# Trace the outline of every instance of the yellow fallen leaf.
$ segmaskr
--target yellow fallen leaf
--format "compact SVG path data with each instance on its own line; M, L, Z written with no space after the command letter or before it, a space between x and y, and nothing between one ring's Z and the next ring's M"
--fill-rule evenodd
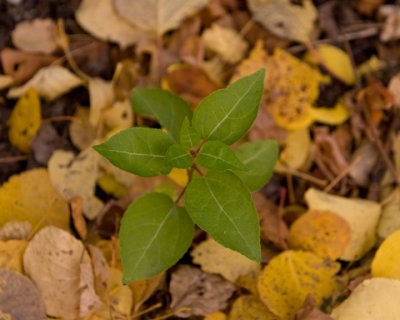
M226 320L227 318L226 314L225 314L222 312L215 312L210 314L205 317L204 316L204 320Z
M74 88L83 84L82 80L67 69L63 67L55 65L41 68L30 80L20 87L11 88L8 92L7 97L10 98L16 98L26 93L30 88L34 88L37 91L39 95L49 100L53 100L68 92Z
M78 107L74 115L75 120L72 121L69 127L69 131L71 139L74 145L81 150L89 148L93 143L96 137L96 131L94 127L90 124L89 119L89 114L90 112L88 108Z
M355 79L352 65L351 60L347 53L341 49L335 46L327 44L324 44L319 46L315 49L316 53L309 52L305 55L304 60L312 64L317 64L322 63L324 67L328 69L333 75L345 83L349 85L354 85Z
M391 278L395 279L400 280L400 230L390 235L379 247L372 262L371 268L371 272L373 277L378 277Z
M400 295L400 281L392 279L376 278L370 280L366 280L357 287L348 298L332 311L331 316L336 320L395 320L399 319L400 309L400 304L397 302Z
M101 119L101 115L104 110L111 106L114 98L113 83L105 81L100 78L91 78L88 85L90 100L90 108L89 121L92 126L96 127Z
M23 271L23 265L22 260L23 254L29 242L25 240L9 240L7 241L0 241L0 268L10 269L22 273Z
M289 0L249 0L248 4L255 20L259 22L272 32L280 37L292 40L303 42L310 40L312 32L314 29L314 24L317 17L317 10L313 4L313 2L309 0L302 1L300 5Z
M121 198L127 195L129 192L128 188L127 188L116 180L116 178L112 175L109 173L103 171L105 170L101 170L101 177L97 180L97 184L99 185L101 189L110 194L111 194L117 198Z
M399 213L400 209L400 188L396 188L388 197L384 204L382 208L382 214L380 218L377 230L378 235L382 238L386 238L398 230L400 230L400 217Z
M0 188L0 227L10 220L20 220L30 222L35 230L46 225L52 225L67 229L69 228L69 210L67 202L55 191L51 183L47 170L42 168L25 171L19 175L13 176L4 184Z
M289 233L289 243L292 248L305 250L306 251L311 251L322 258L326 258L332 260L338 259L349 242L351 237L351 230L350 226L346 220L338 215L327 211L310 210L295 221L291 226Z
M104 122L106 126L107 126L109 130L113 130L117 128L124 129L132 127L133 123L133 114L131 105L128 99L121 101L117 101L113 103L112 107L104 112Z
M226 279L234 283L238 278L240 276L253 273L256 274L260 271L260 265L256 262L240 254L221 245L213 239L209 239L204 241L192 250L191 255L193 258L193 262L200 265L202 270L206 272L220 274Z
M373 55L366 61L357 67L357 71L359 76L361 77L381 70L386 67L387 63L383 60L380 60L377 56ZM390 84L389 86L389 91L390 89Z
M234 301L227 320L281 320L277 316L272 313L257 297L252 295L242 295Z
M350 115L348 109L345 104L343 99L339 99L339 100L333 108L315 107L311 107L309 110L310 114L314 121L317 121L325 124L332 125L338 125L344 122L349 119Z
M243 57L248 47L247 43L240 34L233 29L229 28L222 27L215 23L211 27L203 32L202 37L204 44L206 48L219 54L223 60L229 63L233 64L239 62Z
M9 136L10 142L23 152L27 153L31 151L31 143L40 127L41 121L41 107L39 97L37 93L34 89L30 89L19 99L11 114L8 123L10 127L9 132Z
M305 195L305 199L310 209L333 212L346 220L351 228L351 238L340 257L340 259L347 261L354 261L360 258L375 245L376 238L375 234L379 218L381 214L381 205L373 201L358 199L349 199L342 197L330 195L321 191L317 191L316 189L309 189Z
M182 187L186 186L188 179L187 170L185 169L173 168L175 169L172 169L168 176L171 180L177 184Z
M315 299L317 304L321 303L323 298L330 297L338 287L333 277L340 269L340 264L327 260L321 258L310 252L294 251L285 251L272 259L262 272L259 278L258 285L258 289L261 301L266 305L271 312L283 319L293 319L296 313L302 306L304 301L308 294L312 294Z

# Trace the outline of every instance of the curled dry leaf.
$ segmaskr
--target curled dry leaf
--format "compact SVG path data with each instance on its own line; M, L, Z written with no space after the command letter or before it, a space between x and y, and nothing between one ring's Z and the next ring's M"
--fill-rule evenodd
M211 313L224 309L227 305L227 301L234 291L235 289L234 285L229 282L224 280L218 276L205 273L196 268L186 265L182 265L174 272L173 272L170 284L170 292L172 296L171 306L174 311L176 316L184 318L190 317L190 315L194 315L205 316Z
M348 222L340 216L334 213L327 211L310 210L304 214L291 225L289 236L289 243L292 248L298 249L302 249L306 251L311 251L322 258L326 258L332 260L338 259L350 241L351 237L351 228Z
M366 280L353 291L350 297L333 310L331 316L336 320L351 320L355 319L370 320L381 319L390 320L394 320L398 319L400 312L400 305L398 302L398 298L400 295L400 281L392 279L376 278L377 279Z
M0 315L4 320L8 319L17 320L47 320L44 303L38 290L29 278L21 274L14 271L4 269L0 269Z
M92 126L95 127L98 125L102 115L102 113L106 108L110 107L114 99L114 95L113 84L110 82L105 81L99 78L93 78L89 80L90 109L89 121Z
M296 313L301 307L308 294L312 294L315 297L317 304L321 303L323 298L329 297L337 289L337 285L333 277L340 270L340 264L325 260L309 252L297 251L285 251L272 259L262 272L258 281L258 289L262 302L276 315L283 319L293 319Z
M94 194L98 170L97 163L97 154L90 148L88 148L75 157L73 153L68 151L60 150L55 151L49 161L48 168L51 181L55 188L67 201L71 201L74 197L79 196L83 198L83 211L86 217L90 219L94 219L100 211L102 204L100 200L95 198Z
M115 12L114 5L112 0L83 0L75 14L76 19L80 26L95 37L105 41L111 41L117 43L121 48L125 48L140 41L145 38L144 33L133 27L123 19Z
M34 53L40 53L49 54L57 49L56 30L56 25L53 20L49 19L36 19L29 21L22 21L17 24L16 28L12 31L11 35L14 46L23 51Z
M82 80L76 76L67 69L60 66L52 65L52 66L41 68L35 75L35 76L22 86L13 88L8 91L7 98L16 98L24 94L31 88L35 88L39 95L49 100L53 100L66 93L78 86L82 85Z
M375 234L379 218L381 214L381 205L373 201L358 199L347 199L342 197L330 195L326 193L313 189L309 189L304 196L310 209L333 212L346 220L351 228L351 238L340 257L340 259L347 261L354 261L360 259L375 244L376 238Z
M81 239L85 239L87 234L87 227L86 222L83 215L83 210L84 204L83 200L81 196L75 196L70 200L71 214L72 220L75 228L80 238Z
M21 273L23 272L23 265L22 260L23 254L29 242L25 240L9 240L7 241L0 241L0 268L12 270ZM1 302L1 297L0 299ZM0 295L1 296L1 292Z
M170 30L177 28L182 21L187 17L208 4L209 0L193 0L189 1L183 0L137 0L133 1L127 0L115 0L115 6L118 13L133 25L141 29L154 35L160 36Z
M227 62L233 64L239 62L243 58L245 53L248 48L248 44L247 43L240 34L233 29L222 27L215 23L209 29L205 30L202 36L203 41L206 48L217 53Z
M299 5L288 0L249 0L248 3L250 9L253 14L253 18L275 34L283 38L303 42L309 40L314 29L314 24L317 17L317 11L311 0L305 0Z
M25 171L19 175L13 176L4 184L0 188L0 226L12 220L17 220L28 221L35 230L45 225L52 225L66 229L69 229L69 212L68 205L64 199L55 191L51 183L47 170L42 168Z
M352 159L354 164L350 168L349 174L356 184L360 186L367 187L369 182L370 174L377 161L379 157L379 153L377 149L373 144L368 141L364 141L356 150L353 154ZM354 161L357 161L356 165Z
M210 273L216 273L221 275L226 279L234 283L237 279L240 276L252 273L258 274L261 266L256 262L232 250L221 245L213 239L209 239L204 241L194 248L191 253L194 263L200 264L203 271Z
M34 89L29 89L17 102L10 116L8 123L10 127L8 135L9 135L10 142L23 152L27 153L31 151L31 144L41 124L41 107L39 97L37 93Z
M250 295L243 295L235 300L229 313L228 320L278 320L280 319L269 310L256 296Z
M93 272L90 258L81 242L64 230L51 226L49 226L38 232L30 242L26 249L23 257L25 272L34 282L38 288L46 306L46 313L51 316L56 317L60 317L66 320L75 320L80 316L82 317L99 308L101 304L99 297L95 294Z

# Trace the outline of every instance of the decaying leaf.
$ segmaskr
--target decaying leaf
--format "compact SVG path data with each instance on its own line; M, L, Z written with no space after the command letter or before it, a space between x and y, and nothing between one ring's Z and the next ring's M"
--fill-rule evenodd
M42 68L37 72L33 78L23 85L19 87L12 88L8 91L7 98L17 98L24 94L31 88L35 88L39 95L49 100L53 100L75 88L83 83L82 80L65 68L60 66L53 65L51 66Z
M400 208L400 188L396 188L389 196L385 202L382 208L382 214L380 218L377 230L378 235L382 238L386 238L398 230L400 230L400 214L399 216Z
M193 258L194 263L200 264L203 271L211 273L216 273L221 275L226 279L234 283L239 276L245 275L251 273L257 274L261 268L258 263L232 250L221 245L211 238L205 241L204 241L192 250L191 254Z
M259 278L258 285L258 289L262 302L276 315L284 319L293 319L296 313L301 307L308 294L312 294L315 298L318 304L322 302L322 299L333 294L337 287L337 285L333 277L340 270L340 264L320 258L313 253L300 251L285 251L272 259L262 272Z
M340 216L334 213L327 211L310 210L295 221L291 226L289 234L289 243L292 248L305 250L306 251L311 251L322 258L326 258L331 260L335 260L339 258L350 241L351 237L351 228L348 222Z
M400 230L390 235L379 247L372 262L371 268L371 272L373 277L379 277L390 278L400 280Z
M394 104L398 107L400 106L400 73L397 74L391 78L389 83L388 88L390 92L393 96L394 100Z
M69 229L69 212L68 205L64 199L55 191L51 183L47 170L41 168L26 171L18 175L13 176L4 184L0 188L0 226L12 220L17 220L28 221L34 229L50 224L65 229Z
M39 291L28 277L14 271L4 269L0 269L0 315L1 319L8 320L47 320L44 304Z
M269 310L256 296L250 295L243 295L235 300L230 311L229 315L228 320L278 320L280 319Z
M217 53L227 62L233 64L239 62L243 58L245 53L248 48L247 42L235 30L228 28L221 27L217 24L213 24L210 28L204 31L202 37L204 44L208 49Z
M97 154L91 148L84 150L76 157L71 151L59 150L55 151L49 161L48 165L49 175L52 183L55 188L67 201L71 201L74 197L78 196L82 197L84 204L83 211L86 217L90 219L94 219L100 211L102 205L101 201L94 196L98 168L97 165Z
M41 107L39 97L37 93L34 89L29 89L18 101L12 112L8 123L10 127L9 132L9 136L10 142L23 152L27 153L31 151L31 145L32 141L40 127L41 121Z
M90 124L89 119L89 114L90 112L88 108L78 107L74 115L75 120L71 122L69 129L70 136L72 141L75 146L81 150L86 149L91 146L94 141L96 137L96 131L94 127Z
M53 20L49 19L35 19L31 21L27 20L19 22L16 27L11 34L12 40L14 46L21 50L28 52L37 53L42 53L49 54L56 50L58 45L56 39L56 25Z
M131 105L128 99L127 99L113 103L112 107L104 112L104 122L106 126L107 126L109 130L114 130L118 128L121 129L125 129L131 127L133 124L133 113Z
M296 41L305 42L311 39L311 34L314 28L314 23L317 17L317 11L312 2L309 0L302 1L301 6L288 0L249 0L248 4L255 20L259 22L272 32L281 37Z
M351 238L340 257L340 259L347 261L354 261L360 258L375 244L376 238L375 234L379 218L381 214L381 206L377 203L372 201L359 199L347 199L342 197L330 195L326 193L313 189L309 189L304 196L310 209L324 211L330 211L340 216L347 221L351 228Z
M400 281L392 279L377 278L369 280L366 280L355 289L347 300L346 300L333 310L331 316L336 320L362 320L375 320L377 319L394 320L398 319L400 312L400 305L398 302L398 298L400 294Z
M51 226L49 226L38 232L30 242L25 251L23 259L25 272L34 282L38 288L46 306L46 313L51 316L56 317L61 317L66 320L75 320L80 316L82 317L99 308L101 304L99 297L96 294L94 288L94 279L92 267L90 259L82 243L67 232L61 229Z
M28 241L24 240L9 240L7 241L0 241L0 268L5 269L13 270L22 273L23 271L23 267L22 260L23 254L28 243ZM1 292L0 295L1 297Z
M380 7L379 12L380 15L386 18L386 20L382 31L380 35L380 40L384 42L390 41L392 40L396 40L400 38L400 27L399 29L400 12L396 5L384 5Z
M106 108L110 107L112 103L114 98L114 94L113 87L112 83L105 81L100 78L93 78L89 80L88 88L89 86L90 104L90 108L89 121L92 126L95 127L99 124L99 122L102 113Z
M352 156L352 161L357 161L357 163L351 166L349 174L357 185L366 187L368 185L371 171L375 165L379 157L379 153L377 149L373 144L368 141L364 141L355 151Z
M115 42L119 44L121 48L125 48L140 41L145 37L144 33L133 27L123 19L115 12L114 5L112 0L83 0L75 14L77 21L81 27L96 37L102 40Z
M158 36L162 35L168 31L177 28L182 20L208 4L209 0L193 0L189 1L183 0L136 0L133 2L129 0L115 0L116 11L134 26Z
M11 220L4 224L0 229L0 240L27 240L29 237L32 231L32 224L27 221L23 221Z
M304 303L301 309L297 312L295 320L334 320L328 314L324 313L320 310L316 304L315 300L312 295L308 295L304 302Z
M234 285L229 282L222 279L218 276L205 273L198 269L187 265L181 265L172 275L170 285L170 292L172 296L171 306L174 311L176 316L185 318L191 315L196 315L205 316L211 313L224 309L227 305L227 301L235 289Z

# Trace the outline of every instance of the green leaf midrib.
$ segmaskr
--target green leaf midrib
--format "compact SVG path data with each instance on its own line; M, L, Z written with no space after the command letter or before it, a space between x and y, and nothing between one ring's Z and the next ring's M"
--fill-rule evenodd
M164 155L148 153L144 154L145 153L137 153L125 151L119 150L113 150L97 148L98 151L110 152L117 153L127 154L131 156L136 156L149 157L162 158L166 157Z

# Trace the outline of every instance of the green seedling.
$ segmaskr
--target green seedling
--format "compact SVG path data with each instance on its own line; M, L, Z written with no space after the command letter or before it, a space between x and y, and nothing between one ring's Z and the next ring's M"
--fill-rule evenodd
M185 253L191 245L196 225L208 233L219 243L256 261L261 261L259 219L250 194L261 188L271 177L273 168L278 156L278 147L275 141L269 140L243 143L235 150L231 149L230 145L242 138L248 131L256 117L262 95L265 71L261 70L231 84L225 88L214 92L202 100L194 112L185 101L169 92L159 89L134 89L132 103L134 111L141 114L155 117L165 130L142 127L136 127L124 130L111 137L108 141L93 148L116 166L133 174L145 177L151 177L168 174L174 168L183 168L187 170L189 179L181 194L175 201L166 194L154 192L148 193L135 200L128 208L121 222L119 235L120 239L124 283L151 277L173 266Z

